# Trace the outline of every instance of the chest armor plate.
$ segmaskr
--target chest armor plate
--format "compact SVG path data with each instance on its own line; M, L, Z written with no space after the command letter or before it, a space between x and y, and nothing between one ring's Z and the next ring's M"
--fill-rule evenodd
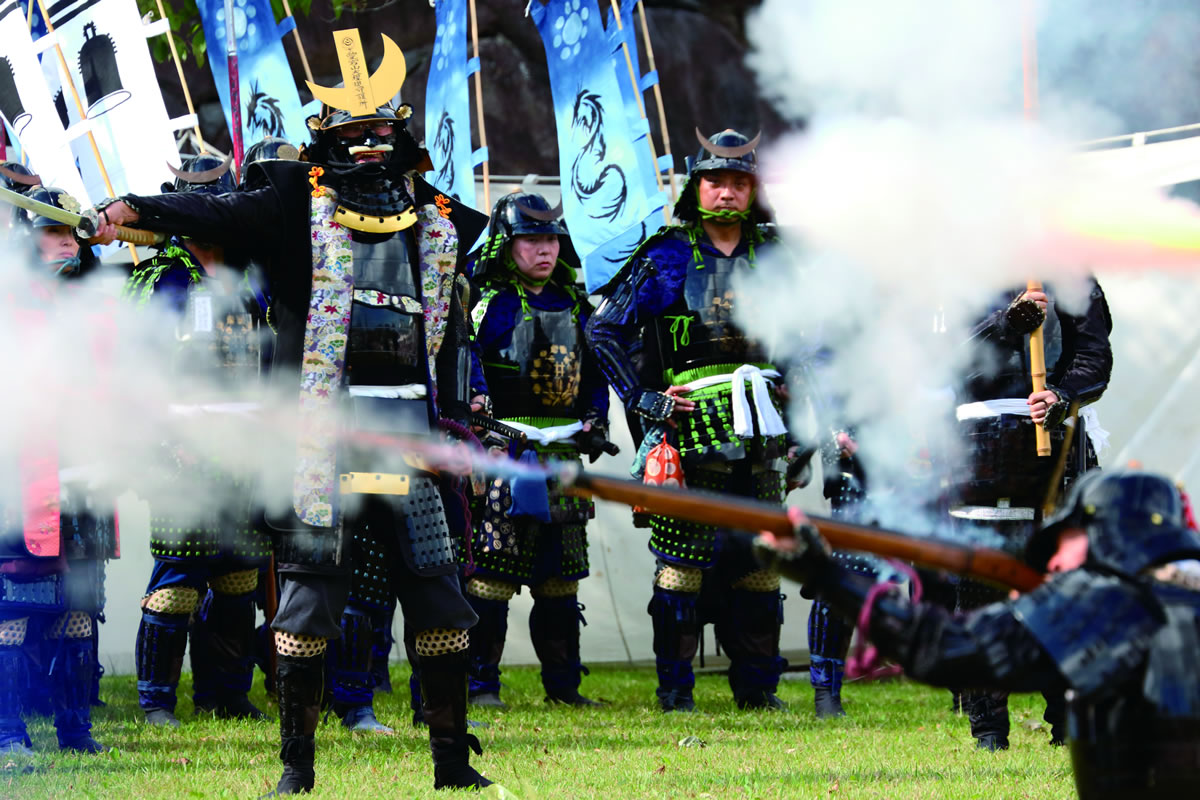
M176 356L176 373L192 375L207 373L223 385L236 386L257 378L261 370L264 330L259 322L253 298L241 293L225 294L214 281L201 286L194 285L189 288L183 317L177 325L176 337L180 346Z
M504 349L491 349L484 353L484 367L497 418L527 417L532 416L575 417L580 385L583 344L578 324L571 307L556 312L530 308L531 321L520 319L513 331L511 343Z
M735 292L733 288L734 277L737 272L751 269L747 256L721 257L705 255L703 269L689 264L682 298L654 322L664 368L676 374L694 368L719 364L763 363L767 361L766 353L759 343L749 338L734 322Z
M423 315L420 290L415 281L410 234L401 232L381 241L351 241L355 287L348 346L346 374L351 385L387 385L425 384L427 379L423 361Z

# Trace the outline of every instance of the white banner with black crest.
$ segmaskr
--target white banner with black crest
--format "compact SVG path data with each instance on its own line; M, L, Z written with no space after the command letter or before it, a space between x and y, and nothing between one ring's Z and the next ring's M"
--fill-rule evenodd
M50 92L43 77L25 16L17 0L4 0L0 5L0 112L20 147L28 155L30 169L40 176L45 184L62 188L84 204L89 204L90 200L75 164L75 160L62 123L55 110Z
M173 121L168 118L145 38L162 32L163 22L144 26L134 0L63 0L48 7L51 21L85 112L84 129L93 133L115 194L132 193L150 194L159 192L162 183L172 178L167 166L181 164L172 131L191 124L189 117ZM81 123L70 88L61 77L51 45L45 43L44 69L58 113L68 127L68 135L78 132L70 128ZM89 195L95 200L107 196L103 179L86 136L71 137Z

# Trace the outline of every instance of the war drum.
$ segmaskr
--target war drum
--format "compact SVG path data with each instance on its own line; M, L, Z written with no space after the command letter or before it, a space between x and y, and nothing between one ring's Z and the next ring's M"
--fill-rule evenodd
M954 501L963 505L980 506L994 506L1007 500L1007 506L1036 509L1041 507L1063 443L1066 429L1061 425L1051 431L1052 456L1040 457L1036 454L1035 425L1029 417L1005 414L959 421L958 429L963 448L950 479Z

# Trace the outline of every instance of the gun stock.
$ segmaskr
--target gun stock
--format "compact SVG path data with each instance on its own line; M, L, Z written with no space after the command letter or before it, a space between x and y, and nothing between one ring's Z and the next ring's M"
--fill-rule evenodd
M1022 562L1001 551L987 548L975 548L951 541L909 536L899 532L810 515L810 520L834 549L873 553L959 574L1020 591L1031 591L1043 582L1042 576ZM697 490L685 490L652 486L632 481L594 476L580 472L565 478L567 492L638 506L651 513L752 532L770 531L780 537L793 536L793 528L785 510L772 504Z

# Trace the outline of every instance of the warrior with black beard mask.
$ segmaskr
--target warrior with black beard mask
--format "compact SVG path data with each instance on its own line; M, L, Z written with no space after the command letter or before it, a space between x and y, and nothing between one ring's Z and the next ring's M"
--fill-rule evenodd
M469 750L481 751L466 725L467 631L478 619L459 589L454 538L463 524L444 481L401 452L363 446L360 433L433 437L468 408L469 322L462 302L466 296L465 257L487 220L422 180L429 160L405 128L412 108L386 104L404 82L404 54L385 36L383 63L370 75L356 30L334 32L347 88L309 87L327 110L309 119L312 140L299 161L266 160L252 165L246 180L258 189L223 195L128 196L107 208L109 221L176 233L211 242L249 245L267 273L277 336L270 374L282 397L296 398L295 459L267 477L268 498L289 499L271 504L266 519L272 530L282 592L274 622L284 770L276 794L311 791L315 781L315 733L324 682L325 651L332 641L340 664L366 665L364 681L369 681L370 625L343 641L343 610L380 608L396 598L414 631L414 649L422 661L423 717L429 725L437 788L477 788L490 783L469 765ZM348 709L358 701L352 692L338 700ZM101 226L102 240L114 232Z
M757 255L779 245L759 183L755 140L728 129L708 138L696 131L701 146L674 211L684 225L662 229L643 242L602 293L606 296L586 327L588 342L613 389L646 432L642 448L665 441L677 445L686 486L783 503L788 431L781 414L783 371L762 343L748 336L736 323L732 309L749 301L736 291L736 277L753 269ZM761 569L729 529L654 516L649 547L659 561L648 611L653 621L659 704L664 712L694 711L692 661L698 649L700 627L706 619L714 622L716 637L731 660L729 682L738 706L747 709L782 709L785 704L775 695L785 662L778 653L783 606L777 576ZM639 370L629 354L641 350L645 361Z

